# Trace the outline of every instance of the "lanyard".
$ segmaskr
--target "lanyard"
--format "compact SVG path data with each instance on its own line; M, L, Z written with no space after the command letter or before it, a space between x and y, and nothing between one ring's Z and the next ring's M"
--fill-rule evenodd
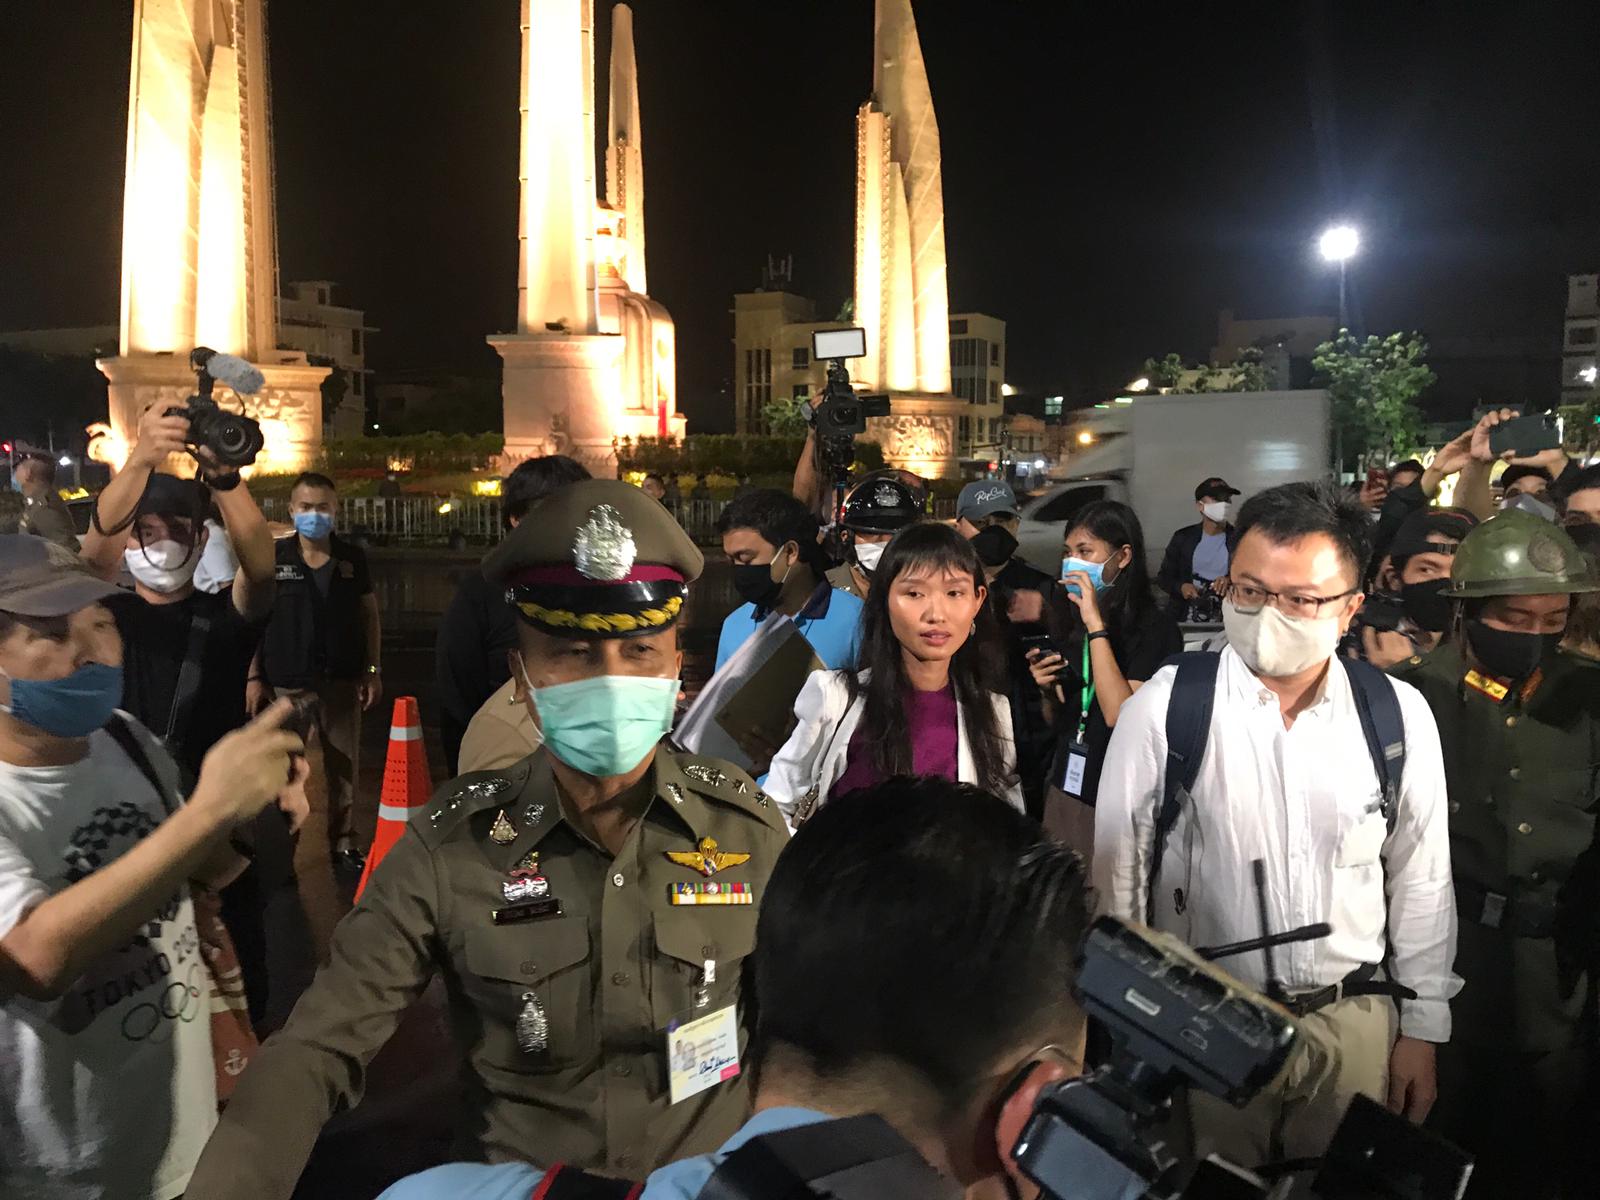
M1076 740L1081 743L1085 737L1087 720L1094 697L1094 688L1090 663L1090 643L1086 636L1082 646L1082 673L1083 685L1080 691L1080 718L1077 728Z

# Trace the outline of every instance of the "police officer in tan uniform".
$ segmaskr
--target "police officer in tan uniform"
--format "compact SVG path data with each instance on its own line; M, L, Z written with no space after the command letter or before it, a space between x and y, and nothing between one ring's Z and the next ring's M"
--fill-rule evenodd
M542 742L542 737L527 707L524 689L519 679L511 678L492 693L473 716L462 737L459 750L459 766L462 774L510 767L537 749Z
M727 764L675 752L663 743L681 683L677 618L703 557L665 509L628 483L594 479L568 486L539 504L485 563L485 574L508 588L521 619L512 672L523 682L546 745L508 770L465 775L445 785L374 873L359 903L335 931L330 962L245 1074L192 1179L188 1197L289 1197L322 1125L337 1110L360 1100L364 1068L435 974L444 976L467 1089L457 1154L497 1161L561 1162L635 1178L665 1162L714 1149L742 1124L748 1105L745 1077L723 1068L704 1091L683 1088L684 1023L725 1021L725 1045L742 1049L746 1037L736 1005L741 961L752 949L759 896L787 834L778 810L747 776Z

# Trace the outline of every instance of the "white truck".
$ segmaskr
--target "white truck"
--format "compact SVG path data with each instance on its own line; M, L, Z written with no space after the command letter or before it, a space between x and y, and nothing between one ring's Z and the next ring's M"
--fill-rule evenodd
M1022 506L1019 539L1022 556L1053 576L1059 574L1063 536L1076 513L1093 500L1112 499L1128 502L1141 520L1152 577L1175 530L1199 520L1193 488L1207 477L1219 476L1241 491L1240 501L1261 490L1281 483L1327 477L1330 471L1328 394L1322 390L1144 395L1087 413L1082 429L1091 440L1067 462L1068 478Z

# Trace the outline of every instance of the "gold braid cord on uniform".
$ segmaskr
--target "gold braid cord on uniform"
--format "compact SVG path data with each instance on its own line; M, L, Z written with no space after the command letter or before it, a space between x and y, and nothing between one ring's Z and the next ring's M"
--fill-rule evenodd
M598 633L624 633L665 626L673 621L678 615L683 603L682 597L676 596L667 599L658 607L643 609L635 613L577 613L570 610L551 609L527 600L517 600L517 608L530 620L559 628L580 630Z

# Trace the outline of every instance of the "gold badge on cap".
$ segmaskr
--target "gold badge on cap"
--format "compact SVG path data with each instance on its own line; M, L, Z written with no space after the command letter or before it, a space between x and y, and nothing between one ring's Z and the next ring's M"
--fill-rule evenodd
M585 522L576 531L573 547L575 565L581 574L595 580L616 581L624 579L632 569L637 553L633 532L622 523L621 515L614 506L603 504L591 509Z
M752 856L748 853L722 852L714 838L706 837L698 843L695 852L666 852L666 856L675 864L687 867L709 877L722 870L748 862Z

